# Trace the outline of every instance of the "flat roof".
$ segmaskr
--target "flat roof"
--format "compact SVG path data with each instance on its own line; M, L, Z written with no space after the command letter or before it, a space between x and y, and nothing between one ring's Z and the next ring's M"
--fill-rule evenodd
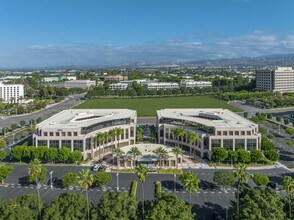
M101 122L118 119L130 118L134 119L136 116L136 111L127 109L70 109L68 110L64 110L57 114L51 117L37 125L37 127L52 128L61 128L59 129L68 128L75 128L84 127Z
M210 127L225 128L230 128L228 127L237 128L246 127L250 128L258 126L254 123L227 109L218 108L202 109L194 109L168 109L158 110L157 113L158 118L168 118L177 119L181 120L194 122L200 124Z

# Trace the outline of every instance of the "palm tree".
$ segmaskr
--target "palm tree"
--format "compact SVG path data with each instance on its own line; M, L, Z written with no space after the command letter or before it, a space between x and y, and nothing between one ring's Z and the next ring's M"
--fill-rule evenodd
M120 147L119 146L119 143L122 133L123 135L124 129L120 128L115 128L115 136L117 144L116 148Z
M110 140L110 136L108 132L104 132L103 135L103 156L104 158L105 150L105 143L108 143Z
M159 159L159 168L161 168L162 163L162 159L168 156L168 152L161 146L159 147L158 147L153 151L154 155L155 153Z
M114 142L116 134L115 129L110 129L108 132L109 137L113 144L114 144Z
M189 171L190 172L183 173L179 178L181 182L182 183L184 188L189 191L189 202L191 206L191 196L192 192L197 192L199 189L199 185L200 181L193 172Z
M41 165L39 160L38 159L34 159L29 165L28 175L31 182L35 181L36 185L36 188L38 196L38 201L39 215L41 212L41 205L40 190L39 192L40 186L40 181L44 181L47 172L46 168L45 168Z
M88 216L88 220L90 219L90 215L89 202L88 192L89 188L93 185L94 181L94 177L93 174L91 174L89 175L90 170L88 169L81 169L83 170L79 172L78 179L78 184L80 188L84 188L86 193L87 205Z
M135 170L135 172L141 184L142 198L142 215L144 220L144 212L145 214L144 205L144 183L146 179L147 175L148 168L142 164L140 164Z
M104 136L103 133L97 133L96 142L97 140L97 146L99 146L99 160L101 157L101 145L102 145L104 140Z
M119 167L119 157L123 155L124 153L124 151L123 151L119 148L113 150L113 155L116 156L117 164L117 170Z
M178 169L178 156L183 154L183 150L179 147L176 147L172 149L173 154L176 156L176 169Z
M192 150L192 144L195 142L199 142L200 144L201 140L201 139L196 132L189 132L188 135L188 140L190 147L190 156L191 158Z
M240 192L240 188L241 184L245 183L245 182L247 183L249 179L249 174L247 170L247 166L244 164L237 164L236 166L235 164L235 169L233 170L234 174L237 179L237 210L238 220L240 219L240 198L239 200Z
M132 158L131 163L131 168L133 168L133 162L135 162L136 158L141 155L142 155L142 154L138 148L138 147L133 146L127 153L127 154L131 155Z
M292 177L290 176L285 176L283 179L283 188L286 192L288 197L289 209L289 215L290 219L292 219L291 210L291 200L292 194L294 190L294 181Z
M178 142L179 133L179 129L177 128L173 128L171 131L173 135L173 140L177 139Z
M178 127L178 146L179 144L179 139L180 137L182 142L183 140L183 139L186 135L187 134L185 128L184 127L180 127L179 129Z

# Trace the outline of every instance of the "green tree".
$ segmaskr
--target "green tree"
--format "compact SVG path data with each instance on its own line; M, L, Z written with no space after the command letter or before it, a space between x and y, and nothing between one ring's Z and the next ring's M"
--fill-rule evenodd
M138 205L138 201L134 198L127 195L129 194L122 192L106 192L102 196L98 205L98 220L113 220L122 219L135 220L139 219L137 213Z
M60 195L54 199L50 205L44 210L44 213L42 219L44 220L63 219L67 220L74 219L84 220L88 219L87 210L87 201L84 195L82 194L75 194L77 193L70 194L66 193ZM91 203L90 208L90 215L91 219L97 219L97 212Z
M115 128L115 136L117 144L116 147L117 149L119 147L119 143L121 136L124 132L124 129L120 128Z
M266 158L272 161L278 161L279 159L279 153L275 150L267 150L263 152L265 153L264 154Z
M229 170L219 170L215 172L214 171L213 181L224 188L227 187L232 187L236 183L236 179L233 172Z
M89 174L90 170L88 168L87 170L83 169L82 170L78 176L78 184L80 188L84 188L86 193L87 204L88 220L90 220L90 211L89 198L88 193L89 187L90 189L93 184L94 180L94 178L93 174Z
M238 158L239 160L238 156L238 152L233 150L228 150L228 157L231 161L231 164L238 162Z
M196 132L189 132L187 136L188 137L188 141L190 146L190 157L192 153L192 144L195 142L201 143L201 139Z
M184 151L179 147L176 147L172 149L172 153L175 155L176 159L176 169L178 169L178 165L179 155L183 155Z
M69 187L75 184L77 184L78 180L78 176L77 174L73 172L68 172L70 173L65 173L62 178L62 185L66 187Z
M52 161L50 162L54 162L58 155L58 150L55 148L51 147L46 151L45 156L46 159Z
M81 161L83 156L81 151L77 150L74 150L74 151L70 153L69 158L70 161L73 162L79 162Z
M262 153L258 150L256 149L254 149L250 151L250 154L251 162L255 162L256 163L260 161L263 157Z
M0 179L2 183L3 184L4 184L4 180L13 172L14 168L13 166L1 165L0 166Z
M262 137L261 142L261 150L265 151L268 150L274 150L275 148L274 144L271 142L270 142L268 138L264 137Z
M288 199L289 211L289 216L291 220L292 218L292 216L291 205L292 207L291 200L294 189L294 181L292 177L290 176L285 176L283 179L283 189L286 191Z
M252 178L254 182L257 186L266 186L269 182L269 177L267 175L260 173L256 173L252 176L254 177Z
M21 162L22 157L24 149L24 147L22 146L16 146L12 148L11 151L10 156L15 159L20 161Z
M45 203L42 200L40 204L37 196L33 194L27 194L12 199L1 202L0 203L0 214L1 212L0 219L3 220L24 220L24 219L28 220L32 220L39 219L39 207L43 208Z
M183 174L179 176L179 179L183 185L184 189L187 189L185 190L189 191L189 202L191 206L191 198L192 192L196 192L200 189L199 188L200 181L193 172L189 171L190 172L183 173Z
M21 120L20 123L21 127L24 127L26 123L26 121L25 120Z
M110 173L104 172L99 172L95 174L94 177L94 182L98 187L106 185L110 182L111 182L112 178L112 175Z
M159 193L159 194L155 196L155 198L151 201L150 206L146 211L146 215L145 220L169 219L188 220L193 220L195 216L191 213L191 209L188 208L185 203L181 200L175 195L173 194Z
M148 172L148 168L143 165L144 164L139 164L138 168L137 166L135 170L136 175L138 178L141 184L142 201L142 215L144 220L145 209L144 211L144 202L145 204L144 195L144 183L146 179L148 173L146 172Z
M71 150L67 147L61 147L58 152L57 158L61 161L65 162L64 163L69 159L71 152Z
M233 219L255 219L262 220L277 219L275 220L285 219L285 214L283 210L284 205L280 196L275 192L264 189L261 190L248 188L246 187L241 187L240 199L240 203L242 203L242 206L240 206L240 215L236 210L237 203L233 202Z
M14 130L17 128L17 124L11 124L11 129Z
M136 159L141 155L142 155L142 154L139 149L139 148L134 146L132 147L131 147L129 151L126 153L130 155L132 159L131 162L131 168L132 166L132 169L135 164Z
M275 138L274 134L270 133L270 135L269 133L267 137L270 139L271 139Z
M42 118L40 117L39 116L36 120L36 121L38 124L42 122Z
M4 149L0 149L0 162L4 160L5 159L7 155Z
M228 153L224 148L220 147L213 147L212 152L212 158L220 163L220 162L225 160L228 156Z
M242 161L244 163L249 163L250 161L250 153L247 151L243 149L239 149L237 150L238 154L239 161Z
M136 135L136 140L139 141L143 138L143 129L144 128L141 127L137 128Z
M39 213L41 213L41 203L40 190L39 192L40 186L40 181L44 181L45 180L46 172L47 174L47 169L43 167L38 159L34 159L29 165L28 176L30 181L36 183L36 188L38 196L39 202Z
M117 169L119 169L119 164L120 160L119 159L124 153L124 151L123 151L119 148L113 150L113 155L116 157Z
M161 168L162 162L162 160L168 156L168 153L166 149L161 146L157 147L153 152L158 157L159 161L159 168Z
M244 112L243 114L246 119L248 116L248 112Z
M247 170L247 166L244 164L237 164L236 166L235 164L235 169L233 171L234 174L237 179L237 212L237 219L240 220L240 188L241 184L246 183L248 182L249 178L249 174Z
M0 138L0 148L3 148L7 146L7 144L5 140L1 140Z

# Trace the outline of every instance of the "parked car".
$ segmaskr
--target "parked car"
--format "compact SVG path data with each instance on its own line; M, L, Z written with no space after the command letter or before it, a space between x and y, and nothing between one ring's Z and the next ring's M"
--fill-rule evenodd
M99 164L95 164L92 168L93 171L97 172L99 169L101 165Z
M56 186L58 182L58 178L56 177L52 177L52 185L55 186ZM51 179L49 179L47 183L47 185L51 186Z
M277 189L277 183L273 182L269 182L267 185L267 187L273 189Z
M105 171L106 170L106 166L102 165L98 168L98 171Z
M212 215L212 220L226 220L217 212L213 212Z

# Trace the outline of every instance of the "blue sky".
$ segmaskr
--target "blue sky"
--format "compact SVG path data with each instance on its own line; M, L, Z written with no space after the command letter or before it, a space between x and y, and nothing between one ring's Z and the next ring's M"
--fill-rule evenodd
M254 56L294 52L294 0L288 0L25 0L1 0L0 5L0 67L36 67L66 65L112 65L126 63L149 61L155 62L170 61L185 61L246 56Z

